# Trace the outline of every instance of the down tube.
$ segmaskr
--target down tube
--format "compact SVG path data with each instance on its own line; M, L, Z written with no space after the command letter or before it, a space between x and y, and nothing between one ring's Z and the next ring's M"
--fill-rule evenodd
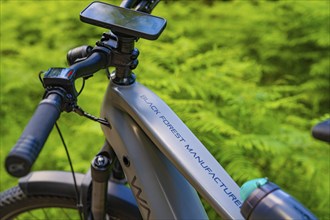
M131 117L125 112L112 106L113 100L108 96L105 101L102 115L106 117L111 124L113 128L102 127L107 140L113 148L122 165L138 204L143 219L206 219L207 216L196 191L174 166L154 144Z
M240 208L242 204L239 194L239 187L223 168L196 137L170 108L156 95L147 88L137 82L132 85L124 87L110 83L104 103L103 110L103 116L110 120L111 115L104 113L109 106L114 106L121 109L125 112L127 112L157 147L175 166L192 185L210 204L224 219L244 219L240 213Z

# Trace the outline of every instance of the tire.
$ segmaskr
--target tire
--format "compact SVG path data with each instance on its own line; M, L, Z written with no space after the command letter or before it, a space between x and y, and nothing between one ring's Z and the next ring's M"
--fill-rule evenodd
M39 178L43 176L47 177L51 176L54 172L46 171L33 173L28 179L24 178L21 180L19 185L0 193L0 219L4 220L9 219L15 219L16 217L20 219L80 219L79 212L78 212L76 199L74 193L63 190L63 186L68 187L67 183L64 184L59 181L52 181L47 178L47 182ZM127 200L127 194L123 193L122 198L119 191L113 193L113 190L108 190L108 204L107 216L111 219L141 219L141 216L136 205ZM57 175L65 173L64 178L69 173L57 172ZM38 182L33 181L34 177L39 177ZM75 188L73 184L70 184L71 188ZM31 189L33 190L28 190L25 188Z

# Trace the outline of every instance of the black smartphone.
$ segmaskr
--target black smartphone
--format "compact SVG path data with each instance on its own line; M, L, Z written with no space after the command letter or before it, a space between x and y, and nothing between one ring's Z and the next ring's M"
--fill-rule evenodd
M116 6L109 4L95 1L97 2L93 2L80 13L80 17L81 21L94 25L106 28L116 32L131 36L153 40L157 39L164 29L166 25L166 20L160 17L153 16L149 14L136 11Z

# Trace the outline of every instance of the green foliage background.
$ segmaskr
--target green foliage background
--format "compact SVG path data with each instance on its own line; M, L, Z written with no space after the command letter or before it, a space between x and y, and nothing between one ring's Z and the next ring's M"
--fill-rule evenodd
M161 37L156 41L139 40L136 46L140 49L140 64L135 71L140 82L146 85L167 102L239 184L250 179L266 176L306 205L321 219L330 219L329 188L330 149L328 145L312 139L310 133L311 126L330 116L329 32L330 26L329 16L330 4L327 0L303 1L199 1L190 1L166 1L159 4L153 14L167 18L168 25ZM57 66L66 66L66 53L69 49L84 44L94 45L104 30L79 22L79 13L89 1L9 1L1 0L1 59L0 63L1 89L1 151L0 185L1 191L18 181L6 174L2 164L6 155L19 136L43 94L43 90L38 78L38 71ZM71 151L76 171L87 171L91 159L104 141L98 124L85 120L74 114L63 113L59 122ZM49 138L33 170L46 169L69 169L65 154L55 131ZM79 104L88 112L98 115L107 82L106 75L101 73L88 80L85 90L79 98ZM209 211L210 219L218 218L214 212Z

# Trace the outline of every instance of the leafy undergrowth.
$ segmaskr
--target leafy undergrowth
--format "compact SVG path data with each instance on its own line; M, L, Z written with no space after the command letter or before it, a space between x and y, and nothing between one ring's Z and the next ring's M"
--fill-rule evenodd
M239 184L251 179L266 176L311 209L321 219L330 219L329 206L329 163L330 147L311 138L309 129L318 122L330 117L329 77L329 1L191 1L166 1L159 4L153 14L167 18L168 24L162 36L156 41L139 40L136 45L140 51L140 64L135 72L139 81L151 89L168 103ZM19 136L44 92L37 76L39 71L54 66L66 66L65 60L66 52L74 47L85 44L93 45L105 30L79 22L79 13L89 1L1 1L1 155L1 162ZM76 171L86 171L89 167L89 162L104 141L99 125L85 120L74 114L61 115L60 124L71 152ZM107 78L103 72L86 81L85 89L79 99L79 104L87 111L97 116L107 84ZM69 169L65 155L55 131L50 138L33 169ZM1 191L13 184L16 180L8 176L1 166ZM207 208L211 219L218 218L213 211Z

